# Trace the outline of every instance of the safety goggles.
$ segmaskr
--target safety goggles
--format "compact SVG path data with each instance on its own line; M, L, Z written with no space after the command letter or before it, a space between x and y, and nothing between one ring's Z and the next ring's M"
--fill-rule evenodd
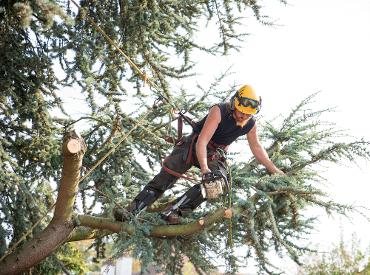
M241 97L237 94L236 96L238 100L239 104L245 107L251 107L255 109L259 109L260 105L260 101L245 97Z

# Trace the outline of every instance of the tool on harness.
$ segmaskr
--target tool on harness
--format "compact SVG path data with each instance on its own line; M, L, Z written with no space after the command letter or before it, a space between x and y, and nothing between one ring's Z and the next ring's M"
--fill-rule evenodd
M204 198L208 200L211 199L215 199L219 197L220 195L224 195L228 193L229 187L228 181L226 176L220 171L216 170L203 174L202 179L201 186L203 199Z
M188 143L187 147L183 156L183 160L184 160L186 164L196 164L196 159L194 158L193 149L195 143L198 136L198 134L194 131L195 127L195 123L190 117L185 116L180 110L178 120L178 128L177 139L168 136L163 138L167 141L178 146L185 144L183 143ZM210 150L207 157L211 161L219 159L219 160L224 161L227 159L225 153L227 149L228 145L222 145L218 144L211 140L210 140L207 146ZM188 179L186 180L196 181L195 179L181 174L169 168L165 165L166 159L162 163L162 168L168 173L176 177L181 178ZM194 132L188 137L192 140L186 140L187 137L183 136L182 131L183 127L183 123L184 119L192 128Z

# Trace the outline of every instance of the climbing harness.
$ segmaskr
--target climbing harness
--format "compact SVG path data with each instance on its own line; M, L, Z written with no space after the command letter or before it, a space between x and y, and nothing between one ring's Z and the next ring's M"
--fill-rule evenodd
M186 137L182 135L183 122L182 119L186 121L191 125L194 131L195 124L192 120L181 113L181 114L178 118L178 129L177 140L172 137L165 137L164 139L172 144L174 142L176 146L183 146L183 145L187 146L183 159L186 164L191 164L196 165L197 161L195 156L194 158L194 149L195 143L198 137L198 134L194 132L189 136ZM218 160L222 161L226 161L226 154L227 146L218 144L211 140L210 140L207 146L208 150L208 154L207 159L211 161ZM199 182L193 178L179 173L173 170L166 166L166 162L167 158L166 157L162 163L162 168L168 173L176 177L181 178L195 182ZM185 141L185 139L191 138L190 142Z

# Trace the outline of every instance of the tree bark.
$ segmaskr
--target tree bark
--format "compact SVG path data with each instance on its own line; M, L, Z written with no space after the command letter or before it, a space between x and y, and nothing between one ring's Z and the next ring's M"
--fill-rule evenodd
M172 237L196 234L208 227L209 227L219 222L225 218L230 218L234 215L238 215L245 210L241 207L233 207L235 208L229 209L221 208L206 216L192 223L175 225L161 225L153 226L152 230L149 232L148 237L157 237L161 238L166 237ZM99 234L108 235L114 233L125 232L129 234L134 234L135 228L132 224L117 222L109 218L89 216L90 215L79 215L77 219L80 225L84 227L72 233L68 241L77 241L85 239L94 238L101 235Z
M48 256L57 248L66 241L75 227L72 221L73 207L78 189L78 185L83 156L86 149L86 146L83 140L76 132L72 131L65 135L63 145L63 163L62 176L59 189L54 215L49 225L39 234L21 248L7 256L0 264L0 274L18 274L26 270L35 265Z
M78 187L83 156L86 150L86 146L82 138L74 131L73 131L66 134L64 138L63 147L64 162L63 163L62 176L56 202L55 210L52 222L64 221L71 220L73 213L73 205L74 205L76 196L78 192Z

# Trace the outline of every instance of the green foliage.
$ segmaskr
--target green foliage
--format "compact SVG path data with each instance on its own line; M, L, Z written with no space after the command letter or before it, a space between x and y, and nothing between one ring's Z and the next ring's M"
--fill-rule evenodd
M364 252L360 246L360 241L354 234L350 244L346 244L342 237L339 244L327 252L315 253L310 254L307 258L304 265L299 269L299 274L314 275L365 275L370 274L370 260L368 251Z
M86 274L89 270L86 261L81 253L75 248L73 244L67 244L62 247L56 250L53 255L48 258L48 261L44 261L32 268L31 271L34 274L43 274L54 275L60 274L60 271L67 272L74 274L81 274L79 275Z
M246 265L249 258L255 258L261 271L273 274L279 271L269 260L267 254L273 251L283 258L286 254L299 264L303 254L314 250L302 243L302 239L308 236L315 225L316 218L301 214L303 210L311 206L321 207L330 213L336 213L347 215L359 209L348 205L344 205L331 201L324 192L317 187L319 182L324 180L316 171L315 166L328 162L339 164L346 159L351 161L359 157L369 159L368 143L363 140L342 142L345 137L345 133L327 127L328 123L320 119L328 110L316 111L311 107L314 95L306 99L286 117L282 119L279 128L273 127L271 123L262 124L261 134L268 149L268 153L275 163L285 171L286 175L269 175L265 168L252 159L246 163L234 163L231 167L233 182L233 195L234 205L242 209L242 215L233 217L232 224L232 238L234 246L239 248L244 247L248 252L242 257L226 246L229 236L229 227L227 223L222 223L215 225L196 236L166 240L145 238L145 232L149 231L150 226L158 224L158 214L142 213L137 220L136 228L141 230L127 240L127 236L119 242L124 249L120 252L130 249L141 252L146 249L144 254L138 253L134 254L146 263L154 262L168 272L172 269L180 270L183 264L181 260L176 261L176 266L166 264L162 259L170 259L172 255L186 255L200 272L208 273L217 267L215 259L223 259L226 266L231 273L236 273L238 267ZM220 201L208 205L192 214L185 222L193 221L211 212L216 208L224 206L224 202ZM183 244L177 247L177 241ZM160 253L156 252L160 247Z
M215 258L220 254L219 240L213 239L213 233L208 232L207 230L195 236L185 236L174 238L148 238L147 233L151 226L164 222L159 219L158 214L153 214L140 217L137 221L135 234L129 236L121 233L115 241L116 245L116 249L114 257L119 257L123 254L128 253L136 258L140 259L144 271L150 265L154 265L159 271L163 271L167 274L180 274L187 258L193 264L198 272L208 274L210 270L215 270L217 261L209 256L213 254Z

